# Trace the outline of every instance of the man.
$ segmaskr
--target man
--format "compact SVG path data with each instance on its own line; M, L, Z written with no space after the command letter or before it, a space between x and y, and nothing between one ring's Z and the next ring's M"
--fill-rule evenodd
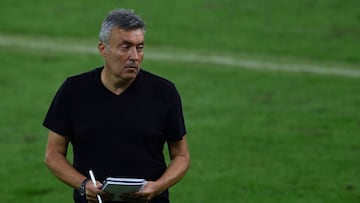
M46 149L45 162L50 171L59 179L75 189L73 195L75 203L97 202L97 194L106 200L107 194L101 190L103 180L107 177L140 178L146 179L147 183L141 191L126 196L126 202L140 202L163 203L169 202L168 188L178 182L185 174L189 167L190 157L186 139L186 133L180 97L173 83L165 79L141 69L141 64L143 59L145 26L141 18L132 11L120 9L111 12L107 15L101 26L98 49L104 60L104 66L85 73L67 78L57 92L42 125L49 129L48 141ZM171 161L167 168L164 159L163 150L165 143L167 143ZM69 142L73 147L73 160L72 164L65 158ZM89 180L89 170L93 171L97 179L96 187Z

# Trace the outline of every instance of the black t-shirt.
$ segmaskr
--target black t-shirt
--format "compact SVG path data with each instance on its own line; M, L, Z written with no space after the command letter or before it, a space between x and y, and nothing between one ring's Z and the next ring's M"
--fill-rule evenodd
M173 83L163 78L142 70L132 84L121 94L117 95L105 88L100 78L103 66L88 72L67 78L55 95L43 124L47 128L61 135L70 137L73 148L73 165L80 172L88 177L88 170L92 168L98 181L102 181L107 177L145 178L146 180L153 181L159 178L166 169L163 151L165 142L172 142L181 140L186 133L180 97ZM168 192L166 191L152 202L168 202ZM84 201L75 189L74 196L76 202Z

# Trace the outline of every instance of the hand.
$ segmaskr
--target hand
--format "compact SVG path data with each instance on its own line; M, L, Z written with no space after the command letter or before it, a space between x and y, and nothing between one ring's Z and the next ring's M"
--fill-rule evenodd
M146 185L145 185L141 191L135 193L131 193L123 195L122 197L125 201L133 203L146 203L150 201L153 198L161 193L162 191L159 190L157 185L156 182L152 181L147 181Z
M86 197L88 202L90 203L94 203L98 202L97 195L100 195L103 201L105 201L111 199L111 197L99 188L103 187L102 186L102 184L98 181L97 180L97 184L95 187L91 181L87 181L89 182L86 185Z

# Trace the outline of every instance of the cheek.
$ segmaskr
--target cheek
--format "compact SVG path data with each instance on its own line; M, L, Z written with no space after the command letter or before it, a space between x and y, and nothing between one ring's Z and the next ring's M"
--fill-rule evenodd
M118 56L118 58L119 62L124 63L126 63L127 62L129 57L127 56Z
M117 63L125 63L127 61L128 57L127 55L112 52L111 54L108 54L108 59L112 61L110 62Z

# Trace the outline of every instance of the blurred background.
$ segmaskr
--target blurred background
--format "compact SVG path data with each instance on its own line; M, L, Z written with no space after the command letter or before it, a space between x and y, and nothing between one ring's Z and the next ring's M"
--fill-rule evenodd
M72 202L72 189L60 182L48 171L43 163L47 132L42 126L42 121L56 91L66 77L86 71L102 65L102 59L97 53L97 43L100 24L107 13L116 8L134 9L144 20L147 26L145 56L143 68L172 80L176 85L182 97L192 159L191 169L183 180L170 190L172 203L189 202L255 203L260 202L292 203L303 202L309 203L354 202L360 201L360 69L360 23L359 0L302 0L296 1L274 0L227 0L139 1L135 0L79 1L68 1L51 2L43 0L23 1L2 0L0 4L0 61L1 65L0 84L0 177L3 183L0 193L0 202L54 202Z

